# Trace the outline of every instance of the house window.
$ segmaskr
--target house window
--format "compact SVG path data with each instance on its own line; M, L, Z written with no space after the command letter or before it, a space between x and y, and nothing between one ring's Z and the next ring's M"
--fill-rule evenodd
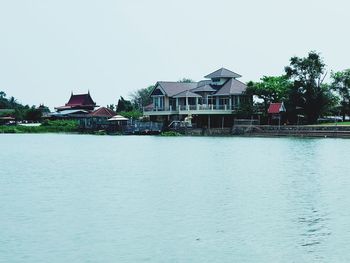
M215 82L220 82L220 78L213 78L212 81Z
M153 103L155 108L162 109L164 108L164 96L155 96L157 97L153 97Z

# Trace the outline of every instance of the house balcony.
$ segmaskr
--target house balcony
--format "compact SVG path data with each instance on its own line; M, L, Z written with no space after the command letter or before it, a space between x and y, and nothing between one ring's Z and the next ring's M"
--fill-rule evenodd
M176 107L158 108L159 107L144 108L143 111L144 115L148 116L161 115L176 115L174 114L185 115L192 114L199 115L204 114L202 115L227 114L231 114L233 113L237 110L238 106L220 105L209 104L203 105L198 104L196 105L180 105Z

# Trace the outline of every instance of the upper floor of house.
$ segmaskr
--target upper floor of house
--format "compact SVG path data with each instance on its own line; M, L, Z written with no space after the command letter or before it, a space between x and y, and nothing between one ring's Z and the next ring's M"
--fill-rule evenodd
M157 115L178 114L182 113L186 114L190 113L197 114L230 114L239 108L244 103L252 103L252 97L245 94L247 85L237 79L242 76L234 72L224 68L221 68L205 76L206 79L198 82L188 82L190 83L161 81L157 82L150 95L152 99L152 104L144 108L144 115Z

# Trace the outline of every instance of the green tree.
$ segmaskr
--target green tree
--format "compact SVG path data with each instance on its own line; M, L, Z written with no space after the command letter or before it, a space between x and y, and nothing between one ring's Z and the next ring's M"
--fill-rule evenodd
M143 107L148 105L152 103L152 101L150 95L155 86L151 85L146 88L140 89L136 91L130 95L132 103L135 108L139 110L142 110Z
M40 121L42 116L42 111L38 109L37 109L33 106L25 112L25 118L26 120L35 121Z
M291 83L286 76L263 76L260 82L253 82L251 81L247 83L247 87L246 94L251 95L255 95L259 98L263 100L265 114L267 110L270 103L277 102L286 101L288 98L288 94L291 87Z
M121 112L125 111L126 112L133 111L133 107L131 101L127 100L126 100L121 96L119 100L118 101L117 108L117 112Z
M191 83L195 82L195 81L189 78L183 78L181 79L177 82L186 83Z
M300 58L295 56L290 59L290 65L285 67L285 71L288 78L294 82L290 94L290 103L295 109L302 108L309 124L315 123L321 114L327 110L332 99L332 95L328 86L326 85L322 85L325 77L325 64L319 54L313 51L308 53L308 57Z
M331 87L332 89L336 91L339 96L341 101L340 102L341 113L343 117L343 121L345 121L346 114L347 115L349 115L350 109L350 69L348 69L343 71L337 72L332 72L331 75L332 80Z

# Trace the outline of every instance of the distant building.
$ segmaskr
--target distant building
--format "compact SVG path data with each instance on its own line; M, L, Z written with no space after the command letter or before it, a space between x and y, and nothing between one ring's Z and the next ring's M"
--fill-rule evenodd
M96 107L98 107L92 98L89 91L87 94L76 94L74 95L72 91L69 101L63 106L55 107L56 112L50 115L55 118L63 118L74 119L81 118L93 111Z
M144 108L144 115L149 116L152 121L159 121L168 122L185 120L185 118L190 118L193 124L199 127L232 127L238 111L243 104L252 105L253 101L251 96L245 94L247 85L237 79L242 76L227 69L221 68L205 76L206 80L189 83L162 81L158 81L155 86L150 95L152 99L153 103Z
M93 130L106 130L109 128L110 124L108 121L108 119L113 117L117 113L112 110L105 107L102 107L88 114L83 118L79 119L79 124L82 129Z
M268 124L272 124L270 125L276 124L280 125L280 124L284 123L284 119L286 111L286 109L283 102L278 102L280 103L270 103L268 110L269 119L268 120Z
M69 101L63 106L55 107L55 109L59 112L66 110L84 110L89 112L94 110L97 106L95 102L93 100L89 92L86 94L78 94L74 95L72 91Z

